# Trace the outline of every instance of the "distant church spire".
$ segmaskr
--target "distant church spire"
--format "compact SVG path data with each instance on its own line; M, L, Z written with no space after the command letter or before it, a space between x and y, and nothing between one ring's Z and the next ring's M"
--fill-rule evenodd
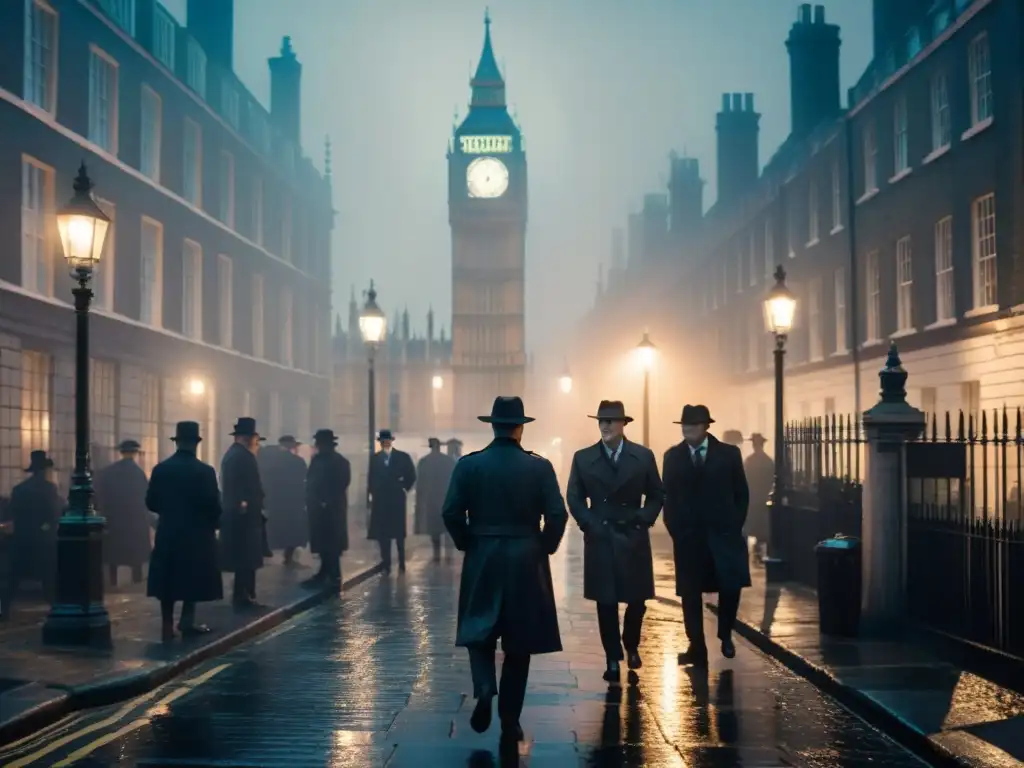
M471 106L494 107L505 107L505 84L498 66L493 49L490 30L491 24L489 10L485 12L485 34L483 47L476 71L471 80L472 93Z

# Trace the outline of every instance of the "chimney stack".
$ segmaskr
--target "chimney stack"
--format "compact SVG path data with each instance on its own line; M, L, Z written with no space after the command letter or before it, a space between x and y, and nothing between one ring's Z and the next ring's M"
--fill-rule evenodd
M204 51L208 59L229 72L233 69L234 0L187 0L187 29Z
M268 60L271 77L271 117L287 138L294 142L296 146L301 146L301 84L302 64L298 61L291 44L291 38L287 36L283 38L280 56Z
M759 175L759 114L755 111L753 94L728 93L722 95L722 110L718 113L716 122L717 142L717 204L731 204L754 185Z
M699 164L697 158L681 157L673 153L670 158L671 163L669 184L670 214L669 230L672 238L678 242L680 238L695 235L698 230L703 214L703 182L700 177Z
M819 5L812 7L809 3L800 6L797 20L791 28L786 44L790 59L791 99L791 138L798 139L806 137L823 121L839 114L840 102L839 52L841 43L838 25L826 23L824 6Z

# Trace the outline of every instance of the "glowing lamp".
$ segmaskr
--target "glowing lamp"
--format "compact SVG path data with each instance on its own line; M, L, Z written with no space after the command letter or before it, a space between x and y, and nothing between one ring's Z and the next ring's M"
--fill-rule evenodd
M776 283L769 292L764 301L765 322L767 330L778 337L785 337L792 329L794 322L796 303L796 298L785 284L786 272L780 264L774 274Z
M362 337L366 344L375 346L383 340L386 328L386 317L377 304L376 300L377 294L375 290L373 281L371 280L370 287L366 294L366 301L363 309L359 317L359 326Z
M657 348L650 339L647 331L645 331L641 340L636 348L636 352L638 360L643 370L648 371L653 367L657 352Z
M73 185L74 195L67 205L57 213L57 222L63 253L73 275L85 280L92 273L96 265L100 261L106 236L110 225L110 218L102 211L92 195L93 184L87 174L85 165L83 162Z
M190 395L197 397L202 397L205 393L205 383L201 378L193 377L188 380L187 385L187 389Z
M432 386L434 390L442 390L444 382L442 376L438 375L434 375L432 379Z

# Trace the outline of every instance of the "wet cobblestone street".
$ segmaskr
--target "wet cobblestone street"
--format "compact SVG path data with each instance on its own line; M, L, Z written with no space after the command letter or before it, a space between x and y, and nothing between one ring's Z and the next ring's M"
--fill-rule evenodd
M429 563L428 548L420 547L406 574L373 579L335 602L331 602L135 701L83 714L0 755L0 765L17 766L315 766L411 768L504 765L497 752L497 726L483 736L470 731L471 687L465 650L453 648L459 566ZM713 647L711 670L703 675L676 666L676 653L686 646L679 611L662 601L650 601L641 651L645 664L637 687L610 690L601 679L604 663L593 604L582 599L582 542L573 531L552 563L565 652L534 658L522 724L526 733L517 764L535 768L677 766L724 768L783 766L919 766L923 763L739 639L735 660L724 660Z

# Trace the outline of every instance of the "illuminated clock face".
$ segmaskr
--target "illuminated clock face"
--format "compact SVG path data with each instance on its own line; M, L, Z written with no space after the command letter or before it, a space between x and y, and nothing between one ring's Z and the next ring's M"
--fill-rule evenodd
M492 157L480 157L472 161L467 168L467 187L470 197L481 198L498 198L506 192L509 182L509 173L507 168L499 159Z

